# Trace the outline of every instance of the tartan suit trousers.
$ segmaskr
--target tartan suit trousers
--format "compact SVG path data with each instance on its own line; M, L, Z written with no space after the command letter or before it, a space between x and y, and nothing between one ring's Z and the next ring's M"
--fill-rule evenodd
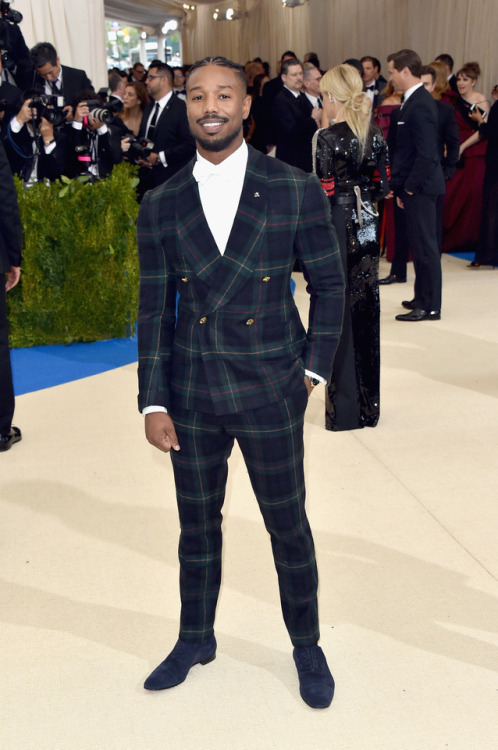
M319 638L317 595L318 579L313 540L305 509L303 425L308 396L304 382L301 390L282 400L257 409L224 416L174 409L170 410L180 445L180 452L171 451L181 529L179 547L181 607L180 636L185 641L200 641L213 635L216 608L221 580L222 538L221 527L229 458L234 442L238 441L271 543L278 580L283 618L294 646L315 645Z

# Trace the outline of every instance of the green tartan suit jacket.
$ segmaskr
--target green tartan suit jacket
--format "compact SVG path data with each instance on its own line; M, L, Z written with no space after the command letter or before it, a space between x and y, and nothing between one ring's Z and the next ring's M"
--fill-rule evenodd
M196 410L223 415L258 408L283 398L302 386L305 368L329 380L341 329L344 299L344 281L336 236L331 223L329 204L317 178L249 148L249 158L239 206L224 255L219 252L203 212L191 162L160 187L147 193L141 205L137 227L140 269L140 286L138 332L139 362L139 409L152 405ZM309 317L303 326L291 292L290 280L296 258L300 261L310 297Z

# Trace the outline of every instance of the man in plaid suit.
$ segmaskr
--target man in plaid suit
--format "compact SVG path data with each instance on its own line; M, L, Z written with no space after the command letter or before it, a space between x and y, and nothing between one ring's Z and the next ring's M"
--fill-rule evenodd
M331 226L328 203L317 179L245 146L241 127L251 108L242 67L221 57L204 59L192 67L187 84L187 108L190 128L197 142L197 158L159 188L144 195L138 222L140 272L139 341L139 408L144 413L147 440L172 456L181 530L179 549L181 602L180 635L174 650L145 681L145 688L158 691L181 683L193 665L215 659L214 619L221 577L221 524L229 455L237 439L271 540L278 577L283 615L294 649L302 698L313 707L328 707L333 697L334 683L318 641L317 578L313 541L304 506L303 441L304 413L313 384L328 381L341 328L343 301L343 280L336 238ZM300 261L310 294L308 329L304 329L290 291L290 276L297 257Z

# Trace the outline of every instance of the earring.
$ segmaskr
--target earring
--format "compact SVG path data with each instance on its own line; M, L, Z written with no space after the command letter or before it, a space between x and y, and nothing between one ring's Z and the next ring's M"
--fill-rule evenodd
M329 101L330 103L334 103L335 100L329 92Z

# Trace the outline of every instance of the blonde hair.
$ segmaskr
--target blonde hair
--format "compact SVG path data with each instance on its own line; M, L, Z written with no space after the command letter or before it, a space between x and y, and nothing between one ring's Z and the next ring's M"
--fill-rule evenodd
M344 118L360 143L360 155L363 156L370 128L370 122L371 104L369 98L363 93L363 82L359 73L353 66L346 64L341 64L327 71L323 76L320 82L320 88L323 93L329 92L335 100L341 103Z

